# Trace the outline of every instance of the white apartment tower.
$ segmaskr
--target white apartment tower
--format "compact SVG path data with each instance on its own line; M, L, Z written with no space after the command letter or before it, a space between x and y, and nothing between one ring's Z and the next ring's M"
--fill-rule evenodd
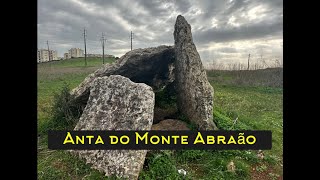
M37 52L37 62L46 62L50 60L50 61L54 60L58 60L57 53L58 52L54 50L50 50L50 53L48 53L48 50L44 49L38 49ZM49 60L49 56L50 54L50 58Z
M71 58L69 53L64 53L64 59L70 59Z
M84 57L84 51L82 49L78 48L71 48L68 52L68 54L69 58L82 57Z

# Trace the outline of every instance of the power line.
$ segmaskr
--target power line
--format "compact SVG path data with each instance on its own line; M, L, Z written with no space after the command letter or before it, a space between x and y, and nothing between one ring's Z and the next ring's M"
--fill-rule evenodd
M249 70L250 64L250 54L249 52L248 59L248 65L247 70Z
M131 43L131 52L132 50L132 41L134 33L132 33L132 30L130 35Z
M48 39L47 41L47 45L48 53L48 58L50 62L50 53Z
M102 46L103 54L102 58L103 56L103 65L105 61L104 60L104 44L106 40L103 32L102 34L101 40Z
M85 53L85 66L87 66L87 62L86 57L87 57L86 48L86 31L84 27L84 33L83 31L84 39Z

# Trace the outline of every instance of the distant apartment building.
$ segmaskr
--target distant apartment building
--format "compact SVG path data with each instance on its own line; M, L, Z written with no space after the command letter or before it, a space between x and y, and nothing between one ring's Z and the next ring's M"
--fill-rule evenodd
M71 58L69 54L70 53L64 53L64 59L70 59Z
M53 50L50 50L50 53L48 50L44 49L38 49L37 52L37 62L46 62L54 60L58 60L58 56L57 51Z
M71 58L84 57L84 51L82 49L78 48L71 48L68 52L68 56L69 58L67 59Z
M49 59L54 60L59 60L57 51L51 50L50 55L51 53L51 58Z

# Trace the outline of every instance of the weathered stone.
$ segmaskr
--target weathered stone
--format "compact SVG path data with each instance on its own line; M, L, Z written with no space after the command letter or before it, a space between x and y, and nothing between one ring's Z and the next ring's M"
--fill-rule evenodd
M176 57L175 64L175 80L177 91L177 101L178 107L180 112L197 125L199 129L204 130L208 130L217 129L213 121L213 89L207 79L206 71L205 71L195 45L192 38L191 27L188 23L183 16L179 15L176 20L174 33L175 47L175 53Z
M152 126L152 130L179 130L177 131L182 130L191 130L186 126L188 125L184 122L180 120L174 119L166 119L159 122L160 123L154 124Z
M154 110L154 114L153 123L155 124L165 119L174 118L178 117L177 116L177 108L175 107L166 108L162 108L155 106Z
M174 76L173 72L174 66L173 64L175 55L174 54L174 48L171 46L166 46L162 45L162 46L148 48L142 49L136 49L128 52L120 58L115 62L111 64L107 64L88 76L77 88L73 89L71 93L77 98L84 98L84 99L88 97L89 90L92 85L93 80L97 77L100 77L112 75L121 75L128 78L132 81L138 83L144 83L150 86L155 90L160 89L174 81Z
M152 125L154 104L155 102L153 89L144 83L134 83L127 78L119 75L112 75L108 77L96 77L92 83L89 98L86 106L74 130L150 130ZM91 164L93 168L103 172L108 176L113 175L120 177L131 179L137 179L144 162L147 151L145 150L73 150L72 152L85 159L87 163Z

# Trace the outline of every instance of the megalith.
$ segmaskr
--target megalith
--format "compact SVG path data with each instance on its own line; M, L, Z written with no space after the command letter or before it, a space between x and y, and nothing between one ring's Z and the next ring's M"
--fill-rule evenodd
M201 61L200 57L192 38L191 27L188 23L183 16L179 15L176 20L174 32L174 37L175 63L174 61L175 69L175 83L177 94L177 103L179 111L185 116L192 122L196 124L200 130L212 130L217 128L213 121L213 89L209 82L208 83L206 72Z
M90 88L87 104L74 130L150 130L153 123L154 97L154 93L151 87L143 83L134 83L128 78L118 75L109 75L111 76L97 77L94 79ZM120 178L137 179L143 166L147 150L72 150L71 152L81 157L94 168L102 172L107 176L115 175Z

